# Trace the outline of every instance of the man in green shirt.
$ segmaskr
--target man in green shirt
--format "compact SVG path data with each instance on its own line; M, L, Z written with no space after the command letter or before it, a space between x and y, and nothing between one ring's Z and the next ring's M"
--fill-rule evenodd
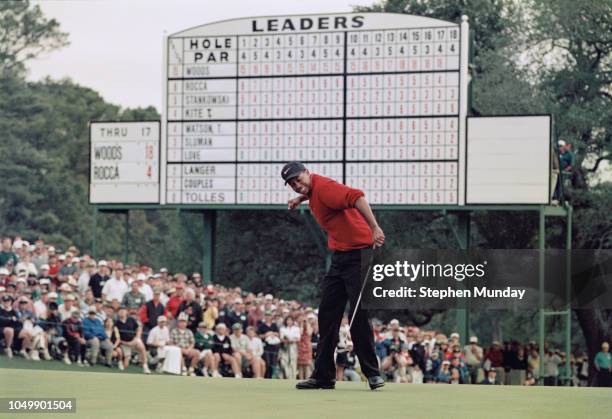
M575 155L572 150L572 143L566 142L561 151L560 158L560 168L562 173L567 174L571 174L575 165Z
M199 351L200 355L199 358L204 362L204 367L202 371L205 376L212 376L213 355L212 351L213 341L213 335L205 322L201 322L198 326L197 330L194 336L195 340L195 349Z
M131 284L131 290L125 294L122 301L122 305L126 306L130 310L138 310L145 302L145 295L139 291L139 285L135 279Z
M560 163L560 181L562 184L564 195L570 185L572 176L576 162L575 155L572 150L572 143L566 142L560 149L559 161Z
M595 357L594 362L594 366L597 371L597 382L599 387L612 387L612 356L609 351L609 346L608 342L603 342L601 347L602 351L598 352Z
M10 263L13 267L17 265L18 259L16 255L12 250L12 242L10 238L6 237L2 241L2 249L0 252L0 267L5 266ZM12 268L8 270L12 272Z

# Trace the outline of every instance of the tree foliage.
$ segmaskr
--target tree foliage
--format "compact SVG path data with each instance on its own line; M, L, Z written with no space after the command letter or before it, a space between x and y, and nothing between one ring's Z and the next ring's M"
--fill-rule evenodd
M68 35L59 29L59 23L54 19L46 19L38 5L32 6L28 0L11 0L0 2L0 72L22 72L25 67L25 62L42 54L64 46L68 44Z

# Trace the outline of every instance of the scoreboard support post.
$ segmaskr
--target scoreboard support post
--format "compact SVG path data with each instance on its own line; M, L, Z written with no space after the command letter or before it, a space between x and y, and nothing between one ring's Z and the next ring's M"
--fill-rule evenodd
M463 211L461 212L456 212L457 220L457 227L453 226L448 218L448 213L444 212L446 218L450 227L453 231L460 249L463 250L468 250L471 245L471 211ZM467 344L471 328L469 301L464 300L465 307L456 309L456 318L457 330L460 336L462 346Z
M96 205L92 205L92 235L91 250L92 256L95 260L96 258L96 243L97 223L97 219L98 209Z
M202 212L203 216L203 237L202 260L202 271L203 281L208 284L211 284L214 273L215 241L216 219L216 210L205 210Z
M128 265L129 251L129 210L128 210L126 211L125 212L125 218L124 239L124 255L123 259L124 261L124 265Z
M459 241L459 245L462 250L468 250L471 245L470 241L471 233L471 212L465 212L458 214L458 230L457 232ZM457 321L462 345L466 345L468 341L471 326L470 323L470 314L469 299L464 299L465 307L457 310Z
M571 319L572 315L571 300L571 258L570 251L572 247L572 221L573 207L566 204L566 210L564 214L566 227L566 236L565 249L566 253L565 262L565 306L564 310L558 311L547 311L544 306L545 276L545 267L546 237L545 233L546 217L558 214L550 214L545 207L541 207L539 213L539 233L538 237L539 259L539 337L538 341L539 349L539 358L543 361L546 330L546 317L558 316L565 317L564 337L565 341L564 344L566 356L565 366L566 366L565 375L561 377L564 385L571 385L571 366L570 362L571 346ZM543 362L540 362L539 377L538 381L542 385L544 369Z

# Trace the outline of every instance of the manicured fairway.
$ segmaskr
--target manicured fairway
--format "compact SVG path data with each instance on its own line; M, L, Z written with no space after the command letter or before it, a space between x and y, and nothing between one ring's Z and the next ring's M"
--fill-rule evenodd
M294 381L190 377L120 373L103 373L84 370L70 371L15 368L0 368L0 397L77 397L77 414L64 415L54 414L53 418L65 417L110 418L241 418L245 419L268 418L370 418L454 418L539 418L609 418L612 411L612 389L488 386L414 385L389 384L380 391L370 392L363 383L338 383L336 390L298 391L293 388Z

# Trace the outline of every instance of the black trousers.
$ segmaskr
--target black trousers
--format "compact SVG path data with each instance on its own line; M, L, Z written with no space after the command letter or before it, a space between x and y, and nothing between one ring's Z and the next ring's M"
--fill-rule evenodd
M371 249L364 249L342 252L333 252L330 268L320 285L321 299L319 306L318 319L320 339L317 346L317 354L312 378L326 382L335 380L335 369L334 354L339 338L339 330L347 301L350 303L350 318L354 310L362 284L363 278L361 270L361 263L362 251L367 253L363 256L367 258ZM373 332L366 310L358 310L350 332L354 345L354 349L360 363L362 371L366 377L380 375L377 357L375 353Z
M69 356L76 362L79 358L84 361L86 353L87 347L86 345L81 344L79 340L67 334L66 339L68 343L69 352Z
M597 383L598 387L611 387L612 385L612 374L607 370L600 370L597 374Z
M275 347L268 346L264 348L264 352L262 357L266 364L265 378L272 378L275 368L277 367L279 350L279 345L275 345Z

